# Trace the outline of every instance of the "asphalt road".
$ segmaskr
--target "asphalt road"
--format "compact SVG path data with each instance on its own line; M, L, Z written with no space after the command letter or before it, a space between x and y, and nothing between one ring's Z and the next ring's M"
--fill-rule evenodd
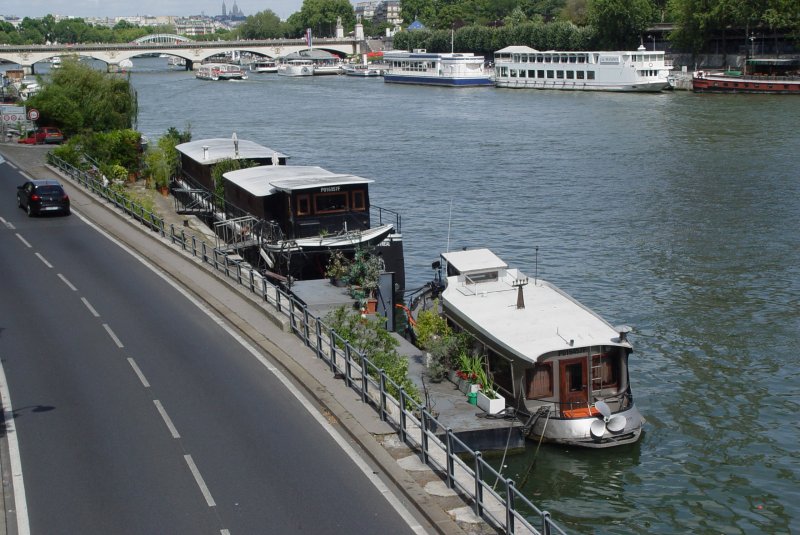
M342 440L307 402L299 400L271 370L272 366L224 325L177 288L82 220L78 205L70 217L28 218L16 205L16 185L23 181L16 169L0 163L0 355L14 410L14 435L19 447L28 517L17 521L22 528L28 521L31 533L320 533L411 533L406 512L396 509L366 471L339 446Z

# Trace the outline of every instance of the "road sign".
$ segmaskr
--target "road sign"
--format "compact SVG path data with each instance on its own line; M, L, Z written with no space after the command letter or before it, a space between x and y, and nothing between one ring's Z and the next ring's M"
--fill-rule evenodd
M28 110L28 118L33 121L34 121L38 120L39 116L39 114L38 110L31 108L33 109Z

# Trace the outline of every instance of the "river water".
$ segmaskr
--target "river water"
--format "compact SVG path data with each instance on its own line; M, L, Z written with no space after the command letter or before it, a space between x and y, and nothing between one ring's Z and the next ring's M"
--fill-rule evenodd
M419 287L431 277L430 264L443 249L486 245L511 265L554 282L615 324L632 324L631 381L638 406L648 421L643 439L634 446L593 452L550 446L496 461L540 508L549 510L560 525L572 533L791 533L800 530L800 145L800 99L789 96L703 95L681 92L647 95L398 86L375 79L343 77L286 78L258 74L243 82L205 82L184 71L169 71L164 58L137 59L131 77L140 101L139 129L154 140L169 127L190 128L195 139L236 135L290 155L294 165L313 165L374 179L372 203L401 212L406 256L407 288Z

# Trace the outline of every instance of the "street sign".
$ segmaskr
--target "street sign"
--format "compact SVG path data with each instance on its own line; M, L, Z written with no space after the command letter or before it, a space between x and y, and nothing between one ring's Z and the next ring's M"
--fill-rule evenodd
M39 114L38 110L31 108L28 112L28 118L33 121L34 121L38 120L39 116Z
M0 105L0 121L10 123L15 123L27 120L24 106Z

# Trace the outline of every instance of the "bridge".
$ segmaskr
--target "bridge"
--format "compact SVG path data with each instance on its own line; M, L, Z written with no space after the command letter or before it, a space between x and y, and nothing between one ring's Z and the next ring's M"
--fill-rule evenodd
M24 46L10 45L0 45L0 60L18 64L23 68L26 74L34 74L36 63L45 62L55 56L87 57L106 62L108 72L116 72L120 70L120 62L139 56L165 54L185 59L187 69L194 69L205 60L215 55L246 52L270 58L277 58L309 48L305 39L284 39L225 41L182 41L175 36L174 42L155 42L145 41L120 44L28 45ZM327 51L341 55L357 55L368 51L365 41L351 37L335 38L313 38L313 48Z

